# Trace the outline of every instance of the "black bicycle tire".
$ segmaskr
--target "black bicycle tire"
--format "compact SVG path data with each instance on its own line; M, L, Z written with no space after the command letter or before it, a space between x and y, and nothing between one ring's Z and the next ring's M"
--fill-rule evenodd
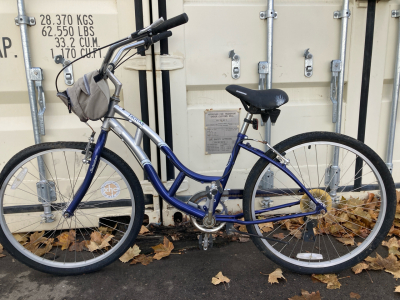
M289 149L300 144L322 141L331 142L336 142L351 147L366 156L376 168L384 183L387 197L387 206L385 218L381 227L376 237L366 249L352 258L340 264L322 268L309 268L292 264L278 257L271 252L259 238L252 237L252 241L261 252L271 260L284 268L297 273L304 274L317 274L336 273L349 268L360 262L373 252L381 243L388 233L392 225L395 215L397 202L395 185L390 172L381 158L370 148L366 145L350 137L341 134L326 132L310 132L297 135L287 139L281 142L274 147L278 152L283 153ZM260 158L255 164L250 172L245 184L243 202L244 220L252 220L252 215L251 209L252 205L252 196L257 180L265 168L269 163L267 160ZM258 234L254 225L247 225L248 232L254 234ZM276 157L271 150L266 153L271 159Z
M144 195L139 180L133 171L123 159L109 149L104 148L101 156L114 165L124 176L128 182L132 190L135 201L135 219L132 228L122 246L109 256L102 260L91 265L78 268L58 268L40 264L28 258L14 247L6 237L0 225L0 242L9 254L19 261L36 270L58 276L70 276L91 273L99 270L107 266L115 261L119 258L133 245L143 223L144 211ZM0 174L0 190L8 175L20 162L38 153L54 149L71 149L84 150L88 143L74 142L55 142L53 143L43 143L26 148L13 156L5 166Z

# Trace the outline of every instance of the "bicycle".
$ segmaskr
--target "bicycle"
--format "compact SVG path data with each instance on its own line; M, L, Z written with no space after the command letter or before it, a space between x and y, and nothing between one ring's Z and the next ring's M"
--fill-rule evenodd
M100 135L94 145L94 130L88 143L74 142L43 143L26 148L15 155L6 165L0 175L0 242L12 256L36 270L58 275L74 275L96 271L117 260L133 245L143 222L144 208L144 195L137 176L123 159L105 147L108 132L112 131L125 143L142 167L155 189L164 200L189 216L192 222L204 235L201 240L205 250L212 241L212 234L226 227L228 233L236 232L233 224L246 225L247 232L239 232L250 237L259 250L271 260L292 271L305 274L338 272L361 261L380 244L391 228L396 209L396 194L394 182L388 168L377 154L363 143L344 135L326 132L310 132L291 137L273 147L265 141L250 139L246 134L250 124L256 130L258 124L252 116L260 113L265 122L269 117L274 124L279 116L279 107L288 102L288 96L281 90L256 91L237 86L228 86L227 91L240 99L247 112L227 165L222 176L204 176L185 167L168 146L149 126L118 105L122 85L112 71L124 51L148 46L173 34L168 29L187 23L186 13L164 22L161 18L151 25L112 45L107 52L99 72L102 76L111 80L115 87L107 113L103 120ZM166 189L140 145L144 134L165 154L179 172L170 189ZM229 190L225 188L241 148L259 157L248 176L243 190ZM174 196L185 177L208 184L206 190L194 195L187 203L179 200ZM225 201L243 194L243 212L235 215L229 214ZM135 137L131 136L115 115L137 127ZM267 153L250 145L249 141L258 142L269 147ZM362 168L355 172L354 165L361 160ZM44 164L44 170L38 170L38 159ZM118 52L110 64L114 51L119 48Z

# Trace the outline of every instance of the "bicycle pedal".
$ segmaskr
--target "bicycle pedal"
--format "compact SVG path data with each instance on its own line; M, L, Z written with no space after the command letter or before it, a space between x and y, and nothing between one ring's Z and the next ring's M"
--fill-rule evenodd
M202 250L208 250L208 249L213 247L213 238L212 234L206 233L205 233L203 238L203 234L202 233L199 237L199 249Z

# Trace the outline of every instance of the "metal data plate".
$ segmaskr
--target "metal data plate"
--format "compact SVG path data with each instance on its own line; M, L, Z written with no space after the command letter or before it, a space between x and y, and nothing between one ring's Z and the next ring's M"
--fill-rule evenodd
M239 129L239 110L215 111L210 111L206 110L205 113L205 154L212 154L231 153L236 140Z

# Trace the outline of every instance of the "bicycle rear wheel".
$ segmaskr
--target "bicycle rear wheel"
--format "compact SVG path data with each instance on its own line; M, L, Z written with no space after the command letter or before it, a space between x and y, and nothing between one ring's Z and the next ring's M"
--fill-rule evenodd
M280 243L256 238L252 238L257 247L268 257L275 262L295 272L308 274L337 272L357 264L373 251L383 240L391 228L396 209L396 195L395 186L389 170L377 154L364 144L347 136L325 132L312 132L295 136L278 144L275 149L286 156L291 162L286 166L303 184L317 200L325 204L327 209L325 213L275 222L247 226L247 230L251 233L275 238L290 244ZM247 179L244 192L244 213L246 221L279 216L289 217L294 214L314 211L313 203L286 174L262 158L254 166ZM259 214L255 211L268 207L272 208L276 206L296 201L300 203L292 207ZM332 168L335 148L338 152L338 169ZM362 162L361 169L356 169L356 161ZM269 157L274 158L273 152L268 152Z
M15 155L6 165L0 175L0 242L9 253L20 261L37 270L57 275L74 275L96 271L108 265L123 255L134 242L142 224L144 212L144 198L140 183L132 170L119 156L107 149L103 150L98 169L88 191L72 217L67 219L63 217L63 212L82 183L89 165L83 162L86 143L65 142L45 143L27 148ZM38 159L43 160L44 170L39 168ZM51 211L44 212L46 205Z

